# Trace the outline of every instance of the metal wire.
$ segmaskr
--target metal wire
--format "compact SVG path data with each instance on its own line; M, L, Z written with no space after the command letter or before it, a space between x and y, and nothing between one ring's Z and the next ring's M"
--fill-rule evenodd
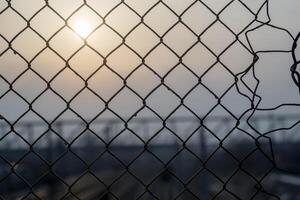
M229 195L230 199L256 199L259 195L264 194L266 198L281 199L277 195L272 193L265 188L263 183L270 173L278 170L288 172L278 167L273 150L273 144L269 134L281 131L290 130L299 124L300 120L288 127L283 127L265 132L259 131L253 123L254 115L260 111L276 110L286 106L294 107L300 104L283 104L274 108L266 109L260 108L262 98L257 91L260 81L256 74L256 67L261 55L275 53L288 53L292 55L294 63L291 68L291 77L300 90L300 77L297 67L300 62L297 58L296 49L300 34L296 38L286 29L273 25L269 13L269 1L265 0L255 13L243 0L231 0L218 12L214 11L205 1L195 0L179 14L165 1L156 1L144 14L140 14L125 0L120 1L103 16L94 9L86 0L66 18L56 11L52 6L51 0L44 0L45 4L28 19L19 12L13 5L11 0L7 0L7 7L0 12L0 16L8 10L12 11L24 20L28 24L10 39L0 34L0 38L7 42L7 48L1 53L0 57L11 50L27 64L27 68L12 81L0 73L0 77L10 88L0 96L0 102L8 93L12 92L25 102L28 109L14 122L9 121L4 114L0 118L3 123L7 124L9 128L0 138L0 143L12 135L21 139L27 148L15 163L0 154L0 159L10 168L10 172L0 179L0 183L5 181L12 175L16 176L29 191L18 199L45 199L33 189L42 184L42 180L51 174L51 180L59 181L67 188L65 193L58 199L82 199L73 189L85 175L89 174L106 188L96 197L91 199L105 199L109 197L113 199L123 199L110 189L119 182L125 175L129 175L143 187L143 191L134 199L143 199L147 194L153 199L162 199L150 189L154 182L167 173L178 182L181 187L172 187L176 191L174 196L166 197L170 199L181 199L183 194L187 192L195 199L202 199L189 188L190 183L199 175L205 171L219 181L223 186L210 199L219 199L224 192ZM85 6L92 10L98 17L102 19L102 23L91 32L88 37L105 25L122 39L122 42L106 55L103 55L89 44L85 38L81 38L84 42L81 47L75 50L67 60L56 50L51 45L51 41L66 27L70 28L75 34L75 30L66 22L74 15ZM221 96L214 93L203 81L207 73L199 75L189 66L184 63L183 59L195 45L200 43L216 57L216 62L207 68L207 72L219 63L234 77L234 82ZM248 35L263 27L270 27L287 33L294 42L290 50L273 50L255 51ZM122 87L107 100L92 89L87 82L104 66L124 81ZM73 69L70 60L86 46L93 50L97 55L103 59L103 63L87 79ZM121 46L126 46L140 59L141 64L133 69L125 78L111 67L107 61ZM252 55L253 62L246 70L234 74L220 59L236 42ZM48 81L38 72L31 65L35 60L45 49L49 49L64 61L65 66ZM120 137L127 130L142 142L143 150L136 155L132 156L130 162L126 163L117 156L113 150L112 143ZM85 90L94 94L106 107L92 119L87 119L70 106L71 102ZM71 99L67 100L52 87L52 83L65 69L69 69L84 82L84 86ZM217 99L217 104L204 116L200 116L185 103L187 96L195 90L198 86L202 86ZM162 86L166 88L179 99L180 104L165 117L163 117L147 103L149 97ZM180 65L191 72L198 79L198 83L189 89L183 97L165 83L166 77ZM179 150L166 162L152 151L149 145L163 130L168 130L179 142ZM211 47L203 42L203 35L209 31L215 23L220 23L236 37L224 50L217 54ZM221 14L235 2L240 3L247 12L253 16L253 20L238 33L230 28L227 24L222 21ZM150 110L159 120L161 128L145 141L142 137L129 125L144 108ZM97 139L105 144L104 151L98 154L90 164L72 148L82 135L87 132L92 133ZM160 44L176 55L178 63L170 68L168 72L163 76L149 66L145 61L151 52L155 52ZM215 20L210 24L198 35L181 17L193 7L200 3L215 16ZM146 66L161 82L145 96L140 95L137 91L128 84L129 77L142 66ZM54 12L65 24L59 28L47 39L32 27L31 23L46 7ZM50 121L43 116L33 108L33 104L41 98L47 91L51 91L65 103L66 108ZM13 47L13 42L28 29L32 30L45 42L46 46L29 59ZM120 33L111 25L106 20L120 6L124 6L139 16L140 20L126 35ZM197 39L183 54L179 55L163 38L179 24L188 29ZM91 170L92 165L96 162L107 153L122 166L123 171L108 185ZM14 88L14 84L25 74L32 72L46 83L47 87L31 101L28 100ZM123 89L129 90L142 101L142 106L134 113L126 119L110 107L111 102L116 99ZM177 21L162 34L158 33L155 29L145 22L145 17L159 5L163 5L177 17ZM218 137L207 125L209 116L216 106L222 107L227 112L228 116L234 119L235 126L222 138ZM158 43L143 55L136 49L127 44L128 36L138 30L139 25L144 25L159 39ZM187 109L197 122L197 127L184 139L168 124L173 114L181 107ZM106 111L110 111L124 127L119 130L117 134L106 140L98 135L91 127L95 121ZM255 143L255 148L242 159L233 154L223 143L237 130L248 135ZM208 132L210 136L216 139L218 146L207 158L202 158L194 150L189 148L187 144L191 137L203 129ZM83 163L85 170L70 183L54 171L54 167L68 154L72 154ZM27 181L23 174L19 174L16 169L29 154L34 154L48 169L34 184ZM48 160L34 149L35 145L51 131L65 145L66 150L57 157ZM36 114L48 128L33 141L29 141L17 128L18 123L29 112ZM170 168L171 164L184 151L189 151L201 164L196 172L187 180L183 180L178 173ZM139 177L131 167L146 153L151 155L164 167L158 173L147 182ZM83 122L79 126L84 127L76 137L69 141L64 137L62 132L57 129L57 122L63 113L68 110L75 114ZM235 161L237 168L225 181L207 165L216 155L221 148ZM223 98L232 88L236 88L240 95L245 98L251 103L251 107L246 110L238 117L222 103ZM228 186L230 182L239 171L245 174L255 183L254 194L245 198L240 196L233 191ZM256 176L243 166L251 157L258 152L273 166L261 176ZM245 80L249 75L255 78L255 87L250 87ZM268 18L265 22L259 17L262 12L266 12ZM270 145L271 153L266 153L266 146ZM239 38L246 36L247 45ZM107 133L112 126L107 125ZM6 197L0 195L0 199L6 199ZM246 87L247 93L241 88ZM246 120L247 128L243 124Z

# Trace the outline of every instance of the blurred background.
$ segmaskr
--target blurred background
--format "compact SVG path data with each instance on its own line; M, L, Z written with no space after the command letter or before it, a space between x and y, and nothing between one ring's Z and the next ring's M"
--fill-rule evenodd
M129 199L187 199L224 199L275 199L292 200L300 198L299 109L299 90L292 80L290 69L293 63L291 48L300 29L299 12L300 3L295 0L239 0L181 0L177 1L167 0L63 0L0 0L0 199L45 199L49 200L68 199ZM300 56L299 47L294 52Z

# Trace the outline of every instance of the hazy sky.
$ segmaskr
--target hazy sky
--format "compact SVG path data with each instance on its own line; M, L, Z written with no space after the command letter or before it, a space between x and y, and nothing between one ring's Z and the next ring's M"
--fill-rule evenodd
M124 86L122 78L127 78L127 85L144 98L160 83L161 78L165 76L165 83L182 98L198 81L197 76L205 75L201 81L218 96L221 96L234 81L234 75L246 69L252 61L252 56L237 42L221 56L221 61L232 71L231 75L221 64L216 64L210 71L205 72L216 60L215 56L197 41L197 37L180 22L166 34L167 30L179 20L162 2L144 17L144 22L155 31L157 35L141 24L133 32L129 31L140 22L140 17L124 5L120 5L112 13L106 14L120 2L116 0L86 0L94 11L85 5L70 18L71 13L83 2L79 0L49 0L49 4L67 21L70 28L75 28L77 22L82 19L88 21L90 29L98 28L86 39L88 46L84 45L84 40L75 32L64 26L64 21L50 9L46 7L32 19L33 14L45 5L43 0L12 0L11 5L27 19L31 19L30 26L40 34L39 36L28 28L16 38L14 38L26 26L26 22L11 9L3 10L7 5L6 1L0 0L0 9L0 75L12 84L15 90L30 102L34 101L32 108L48 120L53 120L66 106L65 102L50 90L46 91L39 99L34 99L47 87L47 83L30 70L15 80L28 67L27 63L47 81L51 81L51 87L67 101L68 101L85 86L85 80L93 91L107 101ZM292 63L290 54L277 53L277 54L260 55L260 59L256 66L257 75L261 82L257 93L263 97L261 107L270 107L285 103L299 103L299 94L291 79L289 69ZM286 28L295 36L300 29L299 12L300 2L296 0L270 0L270 12L272 24ZM249 35L255 51L276 49L291 50L292 40L285 32L265 27ZM69 105L85 119L91 119L104 109L105 105L95 94L86 89L72 101ZM182 15L182 20L194 33L199 34L215 20L215 15L198 2ZM235 39L234 35L217 21L200 39L217 55ZM147 97L146 103L160 115L164 117L177 107L181 100L163 86ZM129 117L142 107L142 100L126 87L117 96L110 101L109 107L122 117ZM198 115L205 115L217 102L216 98L204 87L198 85L185 99L185 104ZM237 34L253 19L253 15L236 1L220 15L220 19L226 23ZM10 92L0 98L0 114L10 121L14 121L28 109L28 105L13 92ZM250 102L244 98L233 88L221 101L237 116L250 106ZM126 2L140 15L144 15L149 8L155 4L157 0L127 0ZM162 1L180 15L192 2L192 0ZM228 0L203 0L214 12L218 12ZM263 0L243 0L256 13ZM0 78L0 96L9 89L9 85ZM163 40L174 52L160 43L152 53L148 52L161 41L158 36L163 36ZM24 57L23 58L6 49L12 38L12 48ZM188 111L182 107L174 115L191 115ZM141 111L140 116L155 116L148 109ZM68 68L63 71L54 79L53 78L67 63L76 73ZM212 114L226 115L226 112L219 107ZM46 46L45 40L49 42L50 47L57 52L60 56ZM253 87L253 77L248 77L249 85ZM243 32L240 38L245 45L246 43ZM103 116L114 117L111 113L105 112ZM74 114L65 114L66 117L76 118ZM129 48L121 44L124 38ZM181 55L184 66L178 63ZM143 57L148 68L141 64ZM177 67L166 76L167 72L175 66ZM260 16L263 21L265 16L262 11ZM52 35L62 27L58 35ZM27 118L32 119L34 115L30 114ZM186 67L193 70L192 74ZM135 72L128 76L138 66ZM101 25L105 16L105 23ZM188 53L184 53L192 46ZM109 53L116 48L113 54ZM129 49L134 49L136 53ZM101 66L100 70L96 71Z

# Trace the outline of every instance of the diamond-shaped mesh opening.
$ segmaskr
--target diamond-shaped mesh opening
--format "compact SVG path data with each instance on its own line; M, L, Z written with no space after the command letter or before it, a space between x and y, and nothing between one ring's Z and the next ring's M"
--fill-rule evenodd
M114 29L117 32L123 36L127 35L140 21L140 19L138 15L126 5L122 4L120 4L117 8L113 9L111 13L106 17L108 25Z
M182 97L186 95L191 89L192 88L198 83L198 79L189 68L184 67L183 65L178 65L180 66L176 66L172 71L170 71L168 76L166 77L165 84L170 88L177 94ZM178 79L181 80L186 80L184 83L180 84L178 84Z
M217 4L217 0L210 1L208 0L203 0L204 6L205 4L208 8L209 6L209 9L216 13L218 13L223 10L226 6L232 2L233 1L227 0L222 0L218 1L218 2Z
M1 56L0 60L1 68L0 67L1 76L7 81L11 83L12 82L23 72L27 69L27 65L25 61L18 55L15 54L13 50L7 50L9 51L5 51ZM14 69L12 72L9 70L13 68Z
M72 58L69 63L71 68L78 74L83 78L86 79L88 78L95 73L98 68L103 65L103 61L102 57L100 57L98 52L94 50L89 47L85 47L82 49L73 57ZM86 67L81 67L84 66Z
M43 161L36 155L32 153L29 153L18 162L18 166L16 167L15 172L16 174L20 174L21 177L27 182L31 185L32 185L39 181L40 178L48 171L48 167L46 163ZM37 170L30 170L33 168L31 168L32 167ZM29 168L28 166L32 166ZM31 164L34 163L33 165Z
M26 0L0 0L0 199L48 200L69 199L129 200L214 199L297 199L299 195L298 131L299 127L299 100L300 76L298 71L299 61L299 28L294 20L300 3L290 1L244 0L122 0Z
M254 22L254 16L251 12L247 12L247 7L246 7L241 3L237 1L235 1L229 5L228 9L225 10L220 16L221 21L223 22L232 30L237 34L241 32L242 31L253 22ZM232 23L236 18L239 18L238 22ZM234 14L234 15L232 14L233 12ZM248 14L243 14L246 13Z
M66 68L62 71L52 80L51 85L51 86L64 100L69 101L75 97L77 93L79 93L84 87L84 81L73 71L69 68ZM66 84L65 80L68 79L68 81ZM64 87L61 86L64 85Z
M155 49L155 51L152 51L146 58L146 64L159 75L162 77L178 63L178 59L175 53L169 49L164 45L160 44ZM158 59L156 58L160 58L161 57L165 59Z
M122 38L112 29L107 25L104 24L94 32L92 34L87 40L90 46L103 56L106 56L112 52L116 48L121 44L122 40Z
M77 198L84 199L88 199L93 198L93 194L86 192L86 189L82 188L83 183L84 184L86 188L94 187L96 189L100 192L106 189L104 185L99 181L96 176L90 173L86 173L88 174L85 174L78 179L73 184L71 191L73 196L76 196ZM89 184L86 184L87 183Z
M96 72L91 78L88 82L89 86L89 88L102 98L105 100L108 100L114 97L116 93L122 89L123 85L122 79L112 71L105 66L104 66ZM111 85L109 89L108 90L107 85Z
M33 105L32 105L35 112L36 112L42 117L47 120L53 120L59 116L61 114L62 114L66 107L66 105L62 98L57 95L57 94L50 90L46 90L45 92L41 94L37 100L35 101ZM55 105L55 108L51 109L51 111L50 112L48 108L49 104Z
M201 85L199 85L193 89L188 95L185 100L185 105L192 110L195 114L200 116L205 115L216 106L217 102L217 100L213 95L211 92Z
M190 180L191 180L201 167L202 165L202 163L197 156L193 155L193 154L186 150L183 150L171 161L170 166L170 170L174 175L175 173L177 177L185 183L186 183ZM183 168L184 167L178 168L174 166L179 166L183 164L181 163L185 163L185 168L188 170L182 170Z
M60 18L54 11L47 7L46 7L37 13L36 17L33 18L30 23L31 27L39 33L43 38L48 39L54 35L59 29L63 27L65 23L64 23L63 19Z
M208 169L223 181L225 182L226 181L231 178L231 176L235 173L238 168L238 161L234 159L235 158L223 149L221 148L217 150L209 160L207 160L206 165ZM217 161L218 159L219 161L220 157L226 158L222 165L219 165Z
M112 71L116 72L119 76L126 77L137 67L141 64L141 63L140 59L133 50L128 47L124 45L123 45L114 51L114 53L109 56L107 60L107 64Z
M165 117L167 116L179 106L179 102L178 97L164 86L159 86L161 87L157 88L156 89L147 99L149 108L153 110L154 113L160 116Z
M157 33L161 36L162 35L166 33L177 21L177 18L175 14L167 7L162 3L159 3L145 16L145 23L149 26ZM162 21L161 20L161 19L166 19Z
M166 169L161 171L156 178L151 184L149 188L149 189L153 194L156 198L161 199L166 199L170 198L171 199L175 198L178 194L183 188L182 184L174 177L172 173L170 173L168 168L166 166ZM158 188L163 187L166 189L162 191Z
M199 76L201 76L215 64L216 60L216 59L213 53L209 51L209 49L200 43L198 43L192 47L183 58L183 63L190 69Z
M230 180L228 184L228 189L238 196L239 198L243 199L248 197L249 196L253 196L257 191L256 187L257 181L255 181L252 177L241 171L240 171L234 175ZM239 187L240 185L244 185L242 184L247 184L247 186L245 187Z
M153 179L157 176L164 167L164 165L152 154L152 150L151 152L146 151L142 154L141 154L129 168L131 172L134 172L135 176L136 176L145 183L147 184L151 183ZM152 169L146 172L145 169L141 168L141 166L143 166L146 161L148 166ZM151 150L151 148L148 149Z
M6 95L1 98L0 107L0 115L5 116L6 116L7 120L15 122L16 121L23 115L28 111L28 106L26 102L19 96L15 93L11 91L7 93L6 94Z
M253 138L251 136L236 129L234 129L230 134L224 141L224 147L234 155L237 159L242 160L248 156L252 154L252 153L256 148L255 142L253 142ZM237 145L230 145L233 143L237 143ZM243 149L241 152L241 147L243 147ZM239 137L235 137L238 135L239 135ZM231 140L235 140L234 142Z
M203 162L209 159L218 149L218 147L219 139L210 132L209 129L204 129L202 126L194 131L193 132L186 142L186 150L187 150L194 155L198 157L199 160ZM206 145L206 143L211 143L211 145ZM198 144L201 143L200 145Z
M96 28L102 24L102 18L95 12L93 10L86 6L85 6L83 7L82 7L78 10L69 18L68 23L68 24L73 30L78 31L78 27L80 24L82 19L83 20L88 20L90 23L89 27L87 30L88 31L80 31L78 34L83 37L87 36L88 33L89 35L89 30L90 28L90 31L95 30Z
M70 106L74 111L75 113L80 115L81 116L85 119L88 120L88 119L92 119L102 112L105 107L103 101L97 97L94 93L87 89L85 89L82 91L75 97ZM91 107L85 104L85 103L89 102L92 105L96 105L96 107Z
M52 131L48 131L46 132L45 132L36 140L34 146L33 144L33 149L35 153L39 155L39 157L45 161L49 163L50 163L56 160L62 156L67 152L67 143L64 141L59 137ZM46 148L50 145L51 147L51 149Z
M172 131L181 139L186 141L190 139L189 138L193 136L194 133L198 130L199 126L199 124L195 115L196 114L191 113L190 110L183 106L181 106L168 118L166 122L166 126ZM188 118L191 120L186 120Z
M1 156L3 160L4 158L8 163L13 164L17 164L19 160L21 160L27 153L28 155L28 149L25 147L29 144L23 139L25 138L21 138L19 134L18 136L17 133L13 132L10 131L6 136L2 138L2 141L3 145L7 146L7 148L6 150L2 150L1 152ZM7 149L16 149L16 148L20 148L19 152L15 155L11 155L6 153ZM17 146L15 142L19 143L18 144Z
M219 193L218 193L214 199L221 200L222 199L226 199L237 198L237 196L236 195L232 195L234 194L225 190L223 190Z
M89 131L84 131L72 144L71 150L76 154L83 160L87 163L91 163L95 161L98 157L99 156L105 152L104 144L98 136L94 134ZM87 150L86 151L82 151L83 148ZM90 145L86 146L86 144L87 143Z
M267 156L266 153L261 151L262 150L257 150L251 154L247 157L243 163L243 168L250 174L258 179L262 178L272 170L273 167L268 154ZM249 167L255 163L254 158L256 158L264 161L262 162L261 162L259 167L255 170L250 170L251 167ZM259 159L263 157L266 159Z
M147 141L159 132L159 130L161 130L163 126L161 122L160 123L160 118L153 112L149 109L148 108L144 108L138 112L128 123L128 127L135 133L144 141L146 142ZM151 123L148 123L148 120L143 120L146 118L151 118Z
M33 59L35 55L36 55L43 50L46 46L45 47L45 42L35 33L31 30L30 29L26 29L16 38L15 39L12 44L13 49L18 53L22 55L22 57L29 61Z
M65 66L65 64L62 58L59 56L53 51L48 48L47 48L36 57L31 64L31 68L40 76L44 79L48 81L48 82L56 76Z
M25 197L25 196L26 193L30 193L30 189L29 187L21 178L14 174L11 174L10 176L5 179L2 180L0 184L2 190L1 193L2 198L20 198ZM24 192L17 194L13 194L10 192L15 190L21 190ZM13 181L16 184L9 184Z
M101 180L104 184L109 185L113 184L115 180L122 176L125 170L124 165L122 165L122 162L113 156L109 153L107 152L103 152L105 153L99 154L98 158L94 161L91 167L91 171L95 174L97 178ZM110 160L109 161L109 162L106 161Z
M155 34L146 26L142 24L140 25L134 29L134 31L130 33L130 34L126 39L126 44L136 51L135 52L140 56L144 56L147 55L150 51L156 47L159 42L159 39L156 34Z
M167 163L174 159L172 158L179 153L178 145L179 147L181 141L176 134L172 131L172 132L166 129L162 129L164 130L160 130L154 137L152 137L149 143L149 147L154 155L159 158L162 163ZM170 145L166 145L165 149L163 152L162 150L158 148L156 150L156 145L161 145L162 143L163 142Z
M83 1L79 0L71 1L72 0L67 0L62 3L61 4L59 0L51 0L47 3L49 3L50 8L54 9L58 14L64 18L64 19L68 17L77 9L82 5Z
M181 23L179 23L174 27L165 35L164 40L167 45L178 55L183 55L186 51L190 49L193 44L197 41L197 37L185 26Z
M221 59L222 63L230 69L230 71L234 73L235 74L237 74L242 71L246 69L250 66L253 60L252 59L252 58L248 56L251 54L248 49L243 46L242 45L241 43L237 42L235 42L221 57Z
M58 178L63 180L69 185L75 182L76 180L70 179L67 177L71 177L69 175L75 172L77 175L76 179L77 178L82 175L83 175L85 171L86 165L82 159L73 153L72 152L69 152L65 153L57 159L53 160L55 161L52 170ZM68 161L72 160L73 162L71 163ZM77 166L76 168L72 167L76 165Z
M124 88L116 95L110 103L109 105L110 109L114 111L114 113L115 113L123 119L125 119L134 115L135 115L142 106L142 102L140 98L134 93L130 90L126 88Z
M68 188L66 184L60 179L56 176L50 171L49 173L45 174L42 177L38 183L33 186L32 195L27 196L27 199L42 199L48 196L50 196L54 198L62 198L68 194Z
M40 117L35 113L33 111L29 111L24 115L22 117L15 125L15 126L14 130L18 133L21 133L23 138L29 143L32 144L37 140L48 130L46 122L41 120L41 117ZM30 122L30 120L34 120L33 119L40 122L35 126L32 126Z
M231 135L234 128L235 128L236 124L233 116L229 115L224 118L224 119L216 121L209 120L205 121L205 127L214 134L214 136L218 138L219 139L223 140L227 137ZM224 116L225 113L225 115L229 112L220 106L217 106L211 111L209 116Z
M1 10L0 23L3 25L0 31L1 36L5 38L6 40L10 41L26 27L26 21L22 19L22 17L18 15L15 11L10 8L8 8L2 11ZM14 26L12 26L8 23L6 22L10 20L10 19L14 19Z
M185 0L180 0L177 2L175 2L171 0L167 0L163 1L170 9L178 15L182 14L182 12L186 10L189 6L191 6L194 1L193 0L189 0L183 1Z
M222 192L223 183L216 177L208 171L202 168L203 167L198 167L198 170L194 175L189 181L186 188L196 199L206 198L210 199L214 199L218 193L219 194L221 190ZM210 183L206 186L205 183ZM207 191L209 192L204 192L202 191Z
M95 0L87 0L87 4L93 8L98 13L103 17L107 15L107 13L108 13L113 10L113 8L117 6L120 2L120 0L113 0L109 1L105 0L101 1Z
M23 97L29 102L31 102L35 99L46 89L47 85L45 81L38 76L38 75L31 71L26 71L26 73L22 74L22 76L18 78L14 84L14 87L15 91Z
M216 22L203 34L201 38L204 44L208 46L214 53L218 55L222 52L227 49L228 46L232 43L233 43L235 38L233 33L227 28L222 24L220 22ZM219 36L220 32L222 35L222 37Z
M134 199L138 198L142 193L143 195L143 185L134 175L133 177L130 173L126 173L122 176L111 186L110 191L114 195L116 199L121 197L121 196L127 199ZM125 192L129 190L134 190L137 192L131 193Z
M189 28L195 32L195 33L200 35L204 31L216 20L216 16L203 4L201 2L197 2L186 11L185 12L183 16L183 21Z
M124 131L123 131L114 138L110 145L111 147L109 150L116 158L118 160L125 164L128 164L133 161L137 159L142 152L143 154L143 146L140 144L143 144L141 140L131 132L126 130ZM124 146L121 144L124 143L128 145L131 143L132 145L133 141L136 145L133 146L131 151L129 152L131 156L127 157L123 155L124 151ZM126 141L127 139L127 143Z
M41 0L30 0L25 3L26 2L22 1L13 0L9 3L11 3L11 5L17 12L28 20L29 19L35 14L45 5L45 1ZM28 4L32 5L31 9L26 9L26 8Z
M68 59L74 55L80 48L83 44L83 41L79 38L81 37L74 32L74 31L67 27L66 27L61 30L51 39L50 44L51 48L61 56L62 58L67 59ZM65 45L60 45L63 43Z
M141 15L143 15L151 9L152 7L153 6L158 3L158 0L143 0L139 1L131 0L126 0L126 4L131 8Z
M218 64L214 66L203 76L202 81L202 83L211 91L216 95L219 97L223 95L234 83L234 76L223 66ZM222 83L216 83L215 80L217 79L221 79L223 80Z
M131 75L128 79L127 82L128 86L140 95L140 96L145 97L151 93L160 83L160 80L154 72L150 69L143 65L142 65L135 71ZM137 82L141 83L138 85L134 84Z

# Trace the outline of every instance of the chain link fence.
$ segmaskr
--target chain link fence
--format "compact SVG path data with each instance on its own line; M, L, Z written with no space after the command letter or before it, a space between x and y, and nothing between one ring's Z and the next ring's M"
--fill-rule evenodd
M299 188L297 154L297 127L299 123L298 106L298 91L300 76L298 72L297 43L300 35L272 24L269 1L231 0L214 1L208 0L187 0L183 1L161 0L63 0L0 0L0 199L102 199L223 199L280 199L299 198Z

